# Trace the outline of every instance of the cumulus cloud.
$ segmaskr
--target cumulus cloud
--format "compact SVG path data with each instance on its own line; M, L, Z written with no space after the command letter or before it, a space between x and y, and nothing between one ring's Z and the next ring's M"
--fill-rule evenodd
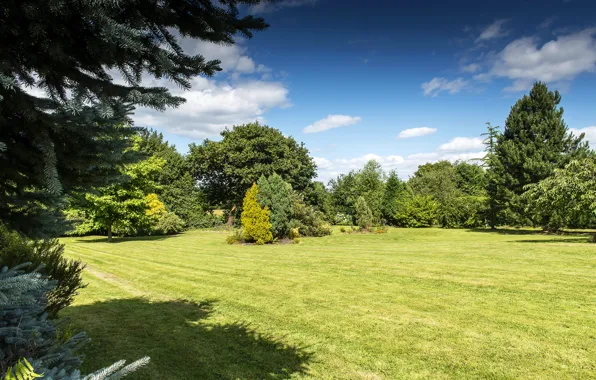
M434 97L440 94L441 92L446 91L450 94L455 94L462 90L468 83L467 81L460 77L454 80L450 81L447 78L436 77L431 80L427 82L420 84L425 96L430 96Z
M285 8L294 8L308 5L313 6L316 4L317 0L279 0L275 2L263 1L250 7L250 13L256 14L263 13L269 13L278 11Z
M494 39L503 36L507 35L508 33L503 27L508 21L508 19L501 19L497 20L484 29L478 37L476 41L479 42Z
M191 91L172 90L173 94L185 97L187 101L177 109L169 109L164 112L158 112L148 109L139 108L133 118L137 125L165 129L172 133L192 138L204 138L216 135L226 127L251 122L264 120L264 113L271 108L290 106L288 95L289 91L283 83L258 80L250 80L237 83L233 85L226 83L204 78L195 78Z
M247 49L243 44L243 40L238 40L234 45L217 44L204 41L198 41L186 38L182 38L180 42L181 46L188 52L194 54L199 54L203 56L208 60L213 60L217 59L221 61L220 66L224 72L235 72L248 74L256 71L257 67L255 63L246 53Z
M575 128L570 128L570 130L574 135L578 136L582 134L583 132L585 135L584 140L589 142L591 147L596 150L596 126L590 126L583 128L579 129Z
M438 150L442 152L459 152L481 150L484 146L482 137L456 137L448 142L439 146Z
M549 41L540 46L537 39L532 37L526 37L518 39L508 44L497 56L490 70L486 73L479 74L477 78L488 79L492 77L501 77L513 80L512 84L504 89L507 91L524 91L531 87L532 83L536 81L542 81L564 85L583 73L596 71L596 28L590 28L577 33L558 37L554 40Z
M322 158L317 158L315 162L320 162L325 165L318 166L318 179L326 183L331 179L336 177L339 173L346 173L352 170L358 170L362 168L366 162L373 159L379 162L385 171L393 170L397 170L399 177L403 179L407 179L417 170L418 166L428 162L436 162L442 160L447 160L453 162L461 160L464 161L478 160L483 158L487 154L483 151L460 153L440 152L435 152L414 154L406 156L395 155L381 156L374 154L368 154L358 157L347 159L341 159L329 160Z
M403 130L397 135L398 139L404 139L423 136L435 133L437 130L436 128L422 127L418 128L414 128Z
M329 115L325 118L317 121L310 125L304 128L303 133L315 133L320 132L339 127L352 125L357 123L361 121L361 117L356 116L340 115Z

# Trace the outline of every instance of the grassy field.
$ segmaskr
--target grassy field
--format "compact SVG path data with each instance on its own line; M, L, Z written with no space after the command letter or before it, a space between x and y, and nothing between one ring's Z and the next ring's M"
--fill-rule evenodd
M585 236L546 236L530 231L488 231L391 229L387 235L334 235L322 238L303 238L300 245L228 246L223 232L192 231L176 237L121 239L109 245L104 238L64 239L68 255L89 263L84 277L89 285L63 314L71 317L76 328L85 329L93 340L86 348L85 370L96 369L121 358L132 360L148 354L152 359L150 366L136 375L135 379L271 379L294 378L356 379L448 378L535 379L596 378L596 244L589 244Z

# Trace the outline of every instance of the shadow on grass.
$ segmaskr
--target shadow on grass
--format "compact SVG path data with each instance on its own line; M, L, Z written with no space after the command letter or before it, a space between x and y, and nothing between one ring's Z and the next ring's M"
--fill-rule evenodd
M547 239L538 239L518 240L514 240L509 242L522 243L592 243L592 237L585 235L578 235L574 238L569 238Z
M91 372L121 359L133 360L147 355L151 357L150 365L126 379L287 379L294 375L307 373L307 365L313 355L301 348L286 345L277 339L259 334L245 323L217 324L206 322L213 309L213 302L197 303L185 301L151 302L139 298L114 300L87 305L69 307L64 314L77 329L86 330L92 341L85 348L84 371Z
M544 235L544 232L542 230L532 229L517 229L499 228L495 229L483 228L472 228L467 230L469 232L476 232L487 233L507 235Z
M156 235L154 236L145 236L123 237L114 237L110 244L127 242L136 241L158 241L176 238L182 235ZM99 242L108 243L108 239L106 235L106 237L82 238L76 240L77 243L97 243Z

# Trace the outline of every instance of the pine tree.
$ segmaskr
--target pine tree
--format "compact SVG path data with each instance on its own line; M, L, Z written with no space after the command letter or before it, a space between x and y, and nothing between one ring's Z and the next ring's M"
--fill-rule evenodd
M270 222L270 212L267 206L263 208L259 205L258 198L258 192L259 192L257 184L253 184L251 188L246 193L243 203L243 210L241 214L241 222L243 227L246 240L254 242L258 244L263 244L271 242L273 238L271 230L272 226Z
M533 87L528 95L524 95L512 108L506 121L503 133L498 135L493 155L489 153L489 195L491 199L494 216L498 222L519 225L530 221L524 211L525 205L521 196L524 191L525 186L536 183L552 175L555 169L564 167L570 160L584 156L588 153L587 144L583 141L583 136L577 137L570 133L563 119L563 109L559 105L561 97L558 91L549 91L546 84L538 82Z
M275 173L268 177L262 176L257 183L258 189L258 200L260 205L266 207L270 210L270 220L272 227L273 237L280 238L288 237L290 232L290 222L293 211L291 195L291 186L287 183L278 175Z
M123 153L129 144L128 138L136 132L133 128L122 126L136 106L150 107L159 110L180 105L185 99L173 95L164 87L147 87L142 84L143 77L166 79L185 89L190 88L192 78L201 75L210 76L220 70L219 61L206 61L203 56L186 54L179 42L180 36L223 44L233 44L236 33L250 38L253 31L264 30L267 26L263 19L251 16L239 17L238 5L256 4L259 0L193 1L168 1L152 0L134 1L74 0L19 0L0 3L0 118L0 217L8 225L30 235L57 233L63 219L59 211L63 194L105 185L119 178L118 164L133 162L135 157ZM112 77L116 71L124 77L125 84L116 83Z

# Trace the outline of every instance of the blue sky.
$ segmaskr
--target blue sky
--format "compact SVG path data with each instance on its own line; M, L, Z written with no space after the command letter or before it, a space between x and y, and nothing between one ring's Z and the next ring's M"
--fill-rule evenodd
M224 71L211 78L196 78L192 90L183 94L188 100L184 106L161 114L147 110L138 110L135 120L138 125L158 129L183 153L190 142L200 142L205 138L218 139L219 132L227 126L259 120L306 144L319 167L319 178L325 181L341 172L360 167L370 158L378 159L386 170L395 169L405 179L422 163L442 159L468 159L483 156L479 135L484 132L486 122L502 126L511 106L537 80L547 81L549 86L562 92L566 123L577 132L585 131L589 139L596 141L596 2L577 0L509 1L449 1L424 0L413 2L386 1L287 0L246 10L263 16L272 25L267 31L255 34L252 40L239 39L235 46L220 46L194 41L182 41L188 51L221 60Z

